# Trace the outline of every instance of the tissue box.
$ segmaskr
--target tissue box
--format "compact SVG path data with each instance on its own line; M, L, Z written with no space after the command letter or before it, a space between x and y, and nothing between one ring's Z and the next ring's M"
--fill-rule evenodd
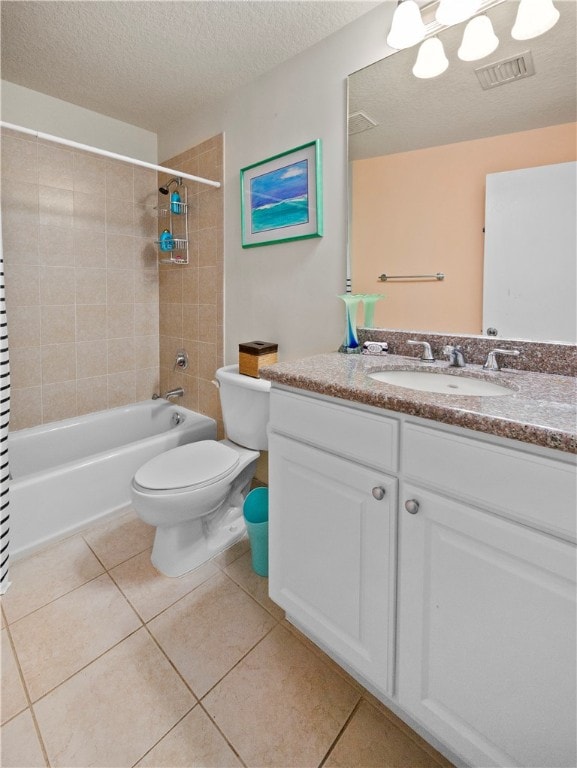
M259 378L259 370L263 367L277 362L278 352L278 344L264 341L253 341L239 344L239 373L250 376L254 378Z

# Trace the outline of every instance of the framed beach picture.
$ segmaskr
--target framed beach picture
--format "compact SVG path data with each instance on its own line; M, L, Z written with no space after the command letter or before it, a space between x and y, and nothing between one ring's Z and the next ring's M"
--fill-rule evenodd
M241 199L242 247L247 248L295 240L322 236L321 141L317 140L241 169Z

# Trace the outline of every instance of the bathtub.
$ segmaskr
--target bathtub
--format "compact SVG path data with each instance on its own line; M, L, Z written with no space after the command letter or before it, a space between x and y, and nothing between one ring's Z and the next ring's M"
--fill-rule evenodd
M142 464L159 453L186 443L216 438L216 422L212 419L161 399L157 399L13 432L8 437L10 469L12 478L10 489L10 553L15 557L23 556L53 540L64 537L129 504L131 478Z

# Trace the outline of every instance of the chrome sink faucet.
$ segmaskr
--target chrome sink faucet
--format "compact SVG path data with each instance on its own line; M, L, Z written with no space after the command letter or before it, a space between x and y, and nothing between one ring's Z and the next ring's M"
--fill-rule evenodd
M443 354L449 358L449 367L453 367L462 368L466 365L463 352L461 346L446 345L443 350Z
M418 345L424 347L420 358L421 362L434 363L435 360L429 342L423 341L412 340L408 340L406 344L415 346Z
M513 356L519 356L520 352L516 349L509 350L499 349L494 349L489 352L483 367L484 370L497 371L501 369L501 366L496 356L498 355Z

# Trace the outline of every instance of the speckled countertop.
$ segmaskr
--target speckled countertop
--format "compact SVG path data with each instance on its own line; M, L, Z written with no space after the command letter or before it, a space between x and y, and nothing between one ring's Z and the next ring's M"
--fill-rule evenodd
M341 354L336 352L268 366L260 370L261 377L280 384L316 393L387 409L571 453L577 453L577 379L567 376L506 369L496 372L487 372L477 365L469 365L464 369L449 368L446 361L437 361L431 365L420 364L418 360L398 355L374 356ZM418 369L486 379L511 388L511 394L500 396L475 396L449 395L424 392L383 383L369 378L366 373L395 369L413 370Z

